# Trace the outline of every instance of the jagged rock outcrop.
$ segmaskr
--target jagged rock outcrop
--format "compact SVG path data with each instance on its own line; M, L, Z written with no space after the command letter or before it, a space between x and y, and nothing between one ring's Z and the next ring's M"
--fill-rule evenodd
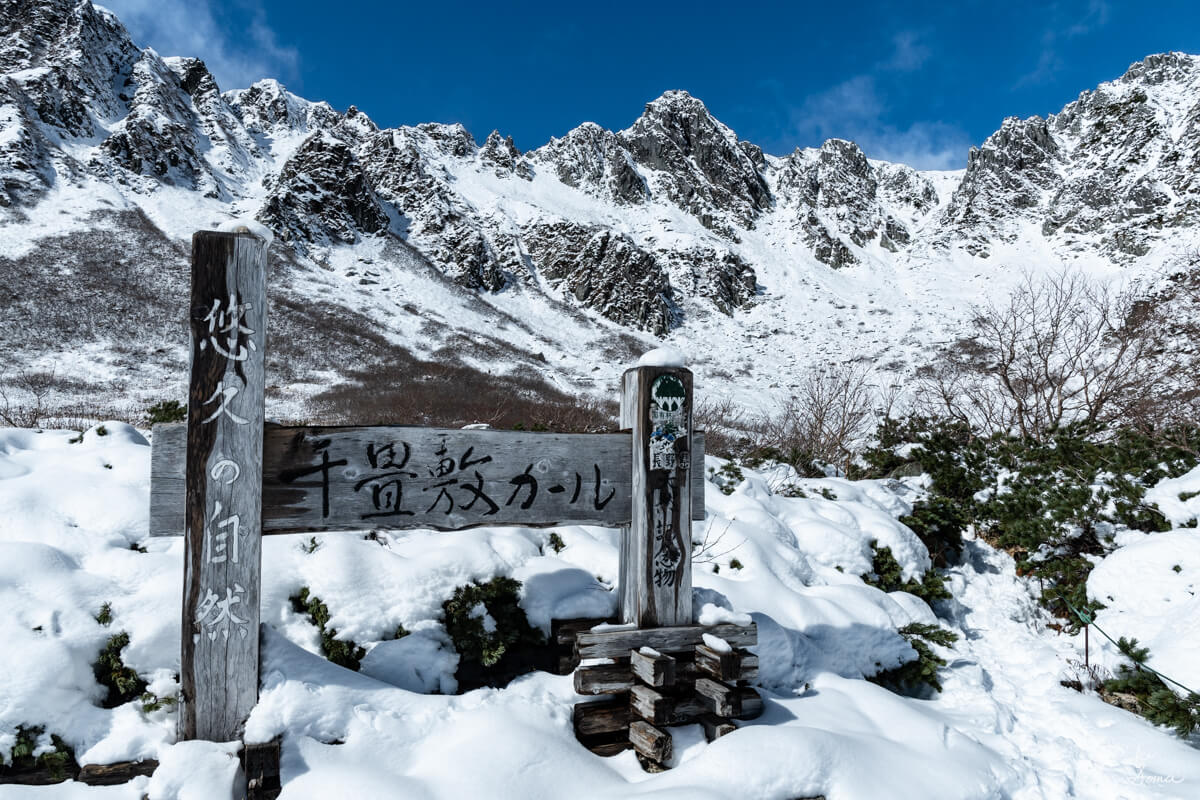
M1102 253L1119 261L1146 254L1164 229L1200 223L1196 181L1197 147L1200 142L1200 58L1178 53L1151 56L1131 66L1120 79L1083 93L1059 113L1046 118L1010 119L978 149L970 152L966 173L944 215L940 239L946 247L965 239L969 251L985 255L994 241L1013 241L1024 234L1020 223L1035 223L1043 236L1060 241L1065 247L1098 246Z
M147 50L134 66L124 88L132 94L127 115L114 126L100 148L117 166L133 174L150 177L169 185L200 191L207 197L221 198L229 195L210 164L200 155L202 134L198 129L198 121L178 78L153 50ZM103 169L103 161L94 159L97 169Z
M522 154L516 147L511 136L501 137L498 131L493 130L479 151L480 162L491 169L496 176L502 178L515 175L526 180L531 180L533 174L532 169L527 161L522 158Z
M174 57L162 59L180 81L181 88L189 96L197 117L197 121L210 149L208 159L220 173L235 179L255 169L256 158L260 156L257 143L221 92L216 82L203 61L195 58Z
M360 152L367 175L379 196L394 206L402 217L403 235L460 285L491 291L500 290L508 281L506 270L484 232L475 209L451 188L449 174L432 154L464 158L475 153L474 142L462 126L424 125L379 132L364 142Z
M685 294L707 298L721 313L732 316L735 311L748 305L756 295L758 288L756 272L750 264L737 254L726 250L709 247L694 247L689 249L660 251L656 254L666 266L672 286L680 288Z
M331 128L341 120L341 116L325 102L312 103L289 92L277 80L265 79L255 83L246 89L237 89L226 92L223 96L248 130L259 135L271 136L305 134L318 130Z
M350 144L326 131L319 131L309 136L283 167L258 217L262 222L278 232L282 239L304 250L310 244L325 246L337 243L353 244L363 236L384 231L389 225L388 215L380 205Z
M50 146L35 124L35 114L30 107L30 100L13 81L6 77L0 79L0 124L7 135L0 137L0 206L9 207L31 204L53 185L56 176L50 155Z
M127 97L120 97L116 90L141 56L118 19L111 12L77 0L6 0L0 7L0 73L9 74L23 70L47 71L50 76L43 86L52 87L53 92L71 94L70 114L47 114L43 121L63 128L75 136L91 135L91 120L76 114L84 106L101 119L115 119L125 114Z
M754 159L741 147L735 134L711 115L701 101L682 91L670 91L648 104L642 116L628 129L620 133L620 139L636 161L648 170L652 193L660 193L699 219L707 227L719 227L717 220L726 218L751 228L755 220L771 203L770 191Z
M649 198L649 191L644 178L638 171L632 156L617 135L590 122L573 129L561 138L554 138L547 144L531 153L530 157L538 162L549 166L564 184L605 200L620 204L641 204Z
M672 289L668 277L653 254L638 247L629 237L609 231L564 221L540 225L526 232L523 239L533 265L549 283L574 297L579 302L618 322L663 334L673 323Z
M913 170L902 165L872 165L858 146L846 140L830 139L817 150L796 150L782 162L777 174L778 201L794 220L793 225L818 260L836 269L860 262L850 245L862 248L875 241L885 250L897 252L911 241L911 232L899 216L920 217L937 205L936 193L931 183Z

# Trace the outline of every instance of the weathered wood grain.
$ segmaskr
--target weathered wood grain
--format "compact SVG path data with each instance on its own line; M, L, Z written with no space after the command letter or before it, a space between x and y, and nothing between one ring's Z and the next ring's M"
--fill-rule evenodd
M725 624L713 626L683 626L664 628L589 631L579 633L576 638L576 650L581 658L618 658L627 656L629 651L649 647L662 653L682 653L694 651L694 646L703 642L703 634L708 633L723 639L735 647L747 647L757 643L757 628L753 623L748 626Z
M650 655L634 649L630 655L630 665L633 675L647 685L656 688L669 687L674 685L676 678L676 662L674 658L665 654Z
M644 685L638 684L633 686L630 692L630 703L633 713L640 718L653 724L669 724L675 703L670 699L654 689Z
M686 369L669 367L637 367L625 372L622 379L621 422L630 426L633 464L632 518L628 535L623 536L620 607L620 619L645 628L691 624L692 619L691 530L694 469L690 450L692 426L692 373Z
M266 316L266 242L250 234L199 232L193 237L190 328L191 332L191 371L186 453L185 532L179 738L229 741L240 737L242 725L258 698L261 547L261 488L264 415Z
M646 758L659 763L663 763L671 759L673 752L673 742L670 734L646 722L638 720L630 725L629 738L635 750Z
M576 669L573 675L574 690L579 694L590 695L617 694L628 692L635 682L628 663L619 664L582 666Z
M570 619L551 619L551 637L557 644L566 646L572 650L576 637L579 632L589 630L598 625L606 623L612 623L616 620L610 618L574 618Z
M106 786L123 784L139 776L149 776L158 768L158 761L150 759L142 761L132 762L123 762L105 765L86 765L81 768L75 780L91 786Z
M757 655L742 651L740 654L740 662L737 676L737 680L742 681L754 681L758 680L759 674L759 660Z
M598 756L605 757L611 757L631 748L632 744L627 739L614 742L607 742L591 745L584 745L593 753Z
M278 737L270 741L262 743L247 743L243 749L240 758L242 768L246 781L245 800L275 800L281 793L281 741Z
M737 729L733 723L726 719L721 718L711 714L703 714L699 720L703 727L707 741L711 742L718 738L733 732Z
M695 662L700 671L713 678L723 681L732 681L738 679L741 667L741 657L738 650L733 649L728 652L720 652L702 643L695 646Z
M627 696L620 695L600 702L578 703L573 707L573 724L577 737L581 737L623 730L629 726L631 719L630 703Z
M268 425L263 444L263 533L268 534L334 530L428 528L452 530L488 525L543 527L571 524L626 525L632 520L630 434L573 434L404 427L360 427L296 428ZM181 535L184 528L186 425L156 425L152 431L150 529L151 536ZM693 470L693 504L703 518L703 433L693 436L693 461L698 455L701 468ZM380 471L370 464L388 463L380 449L390 443L403 459L403 442L409 445L410 455L405 467ZM529 508L522 508L531 495L527 483L510 483L528 467L537 483L537 494ZM435 452L444 445L455 470L441 478L429 472L448 467ZM373 474L392 474L392 479L359 484ZM481 492L499 507L493 514L491 505L476 495ZM400 489L400 507L391 508L396 489ZM595 492L597 466L601 477L599 497ZM492 459L482 464L470 463L485 455ZM432 453L435 463L417 463ZM446 480L458 481L443 487L436 486Z
M709 711L720 717L730 718L738 716L741 712L740 695L734 688L709 678L698 678L695 683L695 690L702 703L707 706Z
M735 717L740 720L748 720L757 718L763 713L765 706L760 694L754 689L750 687L737 687L735 691L738 698L739 713Z

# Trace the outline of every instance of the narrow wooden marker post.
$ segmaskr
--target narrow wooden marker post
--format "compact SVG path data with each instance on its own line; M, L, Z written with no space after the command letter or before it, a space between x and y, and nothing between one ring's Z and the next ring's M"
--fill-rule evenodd
M250 234L201 231L193 236L191 307L191 371L187 435L184 572L181 668L182 698L179 721L179 739L237 740L258 695L261 550L261 495L264 418L266 302L266 242Z
M693 459L688 446L692 431L692 372L682 367L640 366L626 371L622 378L621 427L631 429L633 457L632 522L621 538L620 617L624 623L635 623L640 628L683 626L692 624L691 527L693 494L689 491Z

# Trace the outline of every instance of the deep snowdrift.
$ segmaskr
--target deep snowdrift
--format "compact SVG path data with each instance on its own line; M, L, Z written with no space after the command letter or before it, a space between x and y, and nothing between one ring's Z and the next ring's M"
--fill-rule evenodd
M604 616L615 608L617 531L579 527L557 529L565 547L557 554L548 545L550 531L518 528L384 534L373 540L347 533L307 536L269 536L264 547L263 619L271 628L264 643L261 699L246 728L251 741L283 734L283 798L616 798L634 796L693 798L926 798L1200 797L1200 752L1132 715L1060 686L1083 642L1053 634L1009 558L976 541L950 579L956 599L940 610L961 639L945 656L944 692L933 701L902 698L862 678L914 657L897 628L937 619L925 602L904 593L885 594L857 577L870 569L872 539L891 548L908 578L929 568L927 550L897 518L909 510L914 489L896 482L796 481L784 470L750 471L730 496L708 483L708 518L694 532L712 545L695 565L696 611L704 619L748 612L758 624L764 716L709 745L697 726L675 729L677 767L660 775L645 775L630 753L602 760L575 743L570 718L575 696L570 677L531 672L507 687L454 695L457 658L441 623L441 604L461 584L507 574L524 582L523 606L532 624L548 629L550 618ZM0 754L8 757L18 725L38 725L65 738L83 764L153 757L162 763L154 775L120 787L3 787L0 797L217 798L227 795L237 775L236 745L173 742L174 711L145 712L137 701L106 710L91 665L110 635L127 630L130 640L122 655L160 697L177 691L182 540L147 538L149 448L141 433L117 422L83 433L0 429L0 636ZM1096 569L1089 588L1110 606L1097 620L1109 630L1151 644L1155 666L1193 686L1200 681L1200 636L1195 589L1200 569L1200 536L1183 529L1130 542ZM288 601L304 585L329 606L332 627L370 649L357 674L322 659L317 631ZM109 626L94 619L105 602L112 606ZM1093 639L1093 659L1117 661ZM784 485L800 485L807 497L784 497ZM382 642L402 623L411 635Z

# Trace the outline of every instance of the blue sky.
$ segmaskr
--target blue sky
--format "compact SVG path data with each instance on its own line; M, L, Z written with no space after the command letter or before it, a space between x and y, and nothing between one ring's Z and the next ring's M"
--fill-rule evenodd
M900 161L922 168L964 167L967 147L981 143L1008 115L1052 114L1087 88L1120 76L1131 62L1168 49L1200 54L1200 3L1153 0L1146 2L970 2L789 3L719 2L465 3L278 0L100 0L123 19L137 43L168 55L194 55L206 60L223 89L245 86L261 77L276 77L305 98L327 101L340 111L354 103L384 127L430 121L461 122L481 141L493 128L513 136L520 149L533 148L589 119L613 130L629 126L647 102L668 89L686 89L742 137L777 155L836 136L856 140L871 157Z

